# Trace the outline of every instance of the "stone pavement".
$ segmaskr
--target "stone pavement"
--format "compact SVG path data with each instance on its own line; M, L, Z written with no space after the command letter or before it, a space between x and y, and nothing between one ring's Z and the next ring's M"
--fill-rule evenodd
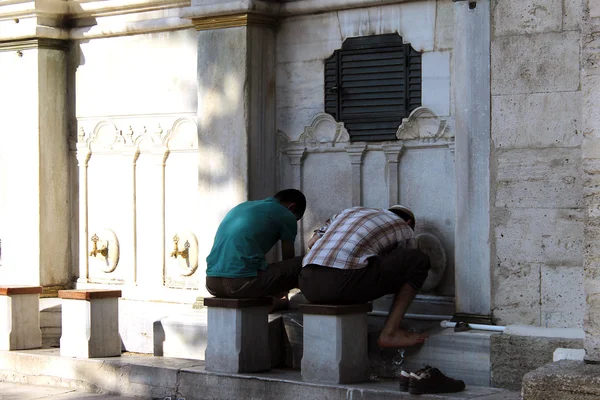
M22 351L0 351L0 381L65 387L63 394L76 389L81 391L80 396L89 396L88 392L99 391L146 399L162 399L168 396L184 397L188 400L308 400L335 399L370 400L409 399L496 400L517 400L521 398L518 392L486 387L470 386L463 392L454 394L414 396L399 392L397 381L382 380L348 385L322 384L303 382L300 371L276 370L260 373L215 373L204 370L204 361L161 357L130 355L109 358L83 359L61 357L58 349L39 349ZM117 399L122 397L104 397ZM64 397L70 399L79 397Z
M44 386L29 385L5 382L0 382L0 400L31 400L35 399L70 400L82 399L99 400L124 400L135 399L132 397L115 396L81 391L74 389Z

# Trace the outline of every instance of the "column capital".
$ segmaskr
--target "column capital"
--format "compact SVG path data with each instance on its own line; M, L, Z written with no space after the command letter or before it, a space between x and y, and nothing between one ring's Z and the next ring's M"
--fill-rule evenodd
M68 42L65 40L45 38L26 38L22 39L10 40L4 41L0 41L0 51L15 51L33 49L48 49L61 50L66 51L68 48Z
M397 163L399 159L400 154L405 146L402 144L392 144L390 145L384 145L382 148L386 158L387 163Z
M285 151L285 153L290 159L291 165L293 166L297 166L301 165L303 160L306 155L306 148L304 147L300 147L296 148L289 148L289 149Z
M358 165L358 166L362 165L363 157L367 147L365 144L361 144L357 145L349 145L346 147L346 151L348 154L350 158L352 166L353 165Z
M259 26L273 27L276 23L276 19L274 17L267 15L252 13L239 13L237 14L198 18L193 18L192 21L194 26L197 31L221 29L234 27Z

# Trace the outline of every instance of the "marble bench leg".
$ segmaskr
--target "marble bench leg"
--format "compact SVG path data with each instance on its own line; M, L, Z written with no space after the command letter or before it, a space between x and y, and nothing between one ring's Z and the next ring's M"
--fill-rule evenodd
M118 328L118 297L82 299L61 297L60 291L58 296L62 298L62 335L60 341L60 356L90 358L121 356L121 341Z
M351 383L368 381L370 377L370 368L368 356L368 340L367 317L366 312L352 314L338 315L324 315L304 314L303 358L301 364L302 376L305 381L329 383Z
M238 308L208 306L207 324L208 336L205 357L205 369L211 371L235 373L240 372L255 372L266 371L270 369L271 361L269 346L268 315L269 305Z
M4 294L0 289L0 322L0 350L20 350L42 348L42 336L40 324L39 296L42 291L41 287L36 288L33 293L14 294L6 290Z

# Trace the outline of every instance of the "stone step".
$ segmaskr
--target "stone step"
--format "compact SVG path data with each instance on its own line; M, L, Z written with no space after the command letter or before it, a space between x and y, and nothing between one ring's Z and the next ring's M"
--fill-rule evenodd
M30 384L43 384L58 387L67 387L80 390L99 391L110 394L146 398L163 398L169 396L181 396L187 400L214 399L252 399L271 400L356 399L367 400L416 397L398 391L398 381L380 380L366 383L341 385L308 383L303 382L299 371L275 370L266 373L246 374L212 373L205 370L203 361L125 354L119 358L84 359L60 357L58 348L23 351L0 352L0 381ZM468 385L464 392L445 395L421 395L422 399L520 400L520 393L500 389Z

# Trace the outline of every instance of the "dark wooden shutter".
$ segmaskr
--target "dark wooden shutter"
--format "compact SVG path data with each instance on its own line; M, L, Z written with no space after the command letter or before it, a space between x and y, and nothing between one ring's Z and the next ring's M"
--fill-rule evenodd
M332 56L325 61L325 111L339 121L343 121L353 141L373 141L394 140L396 131L402 120L421 103L421 55L407 44L403 44L401 36L394 34L388 34L347 39L340 50L336 50Z

